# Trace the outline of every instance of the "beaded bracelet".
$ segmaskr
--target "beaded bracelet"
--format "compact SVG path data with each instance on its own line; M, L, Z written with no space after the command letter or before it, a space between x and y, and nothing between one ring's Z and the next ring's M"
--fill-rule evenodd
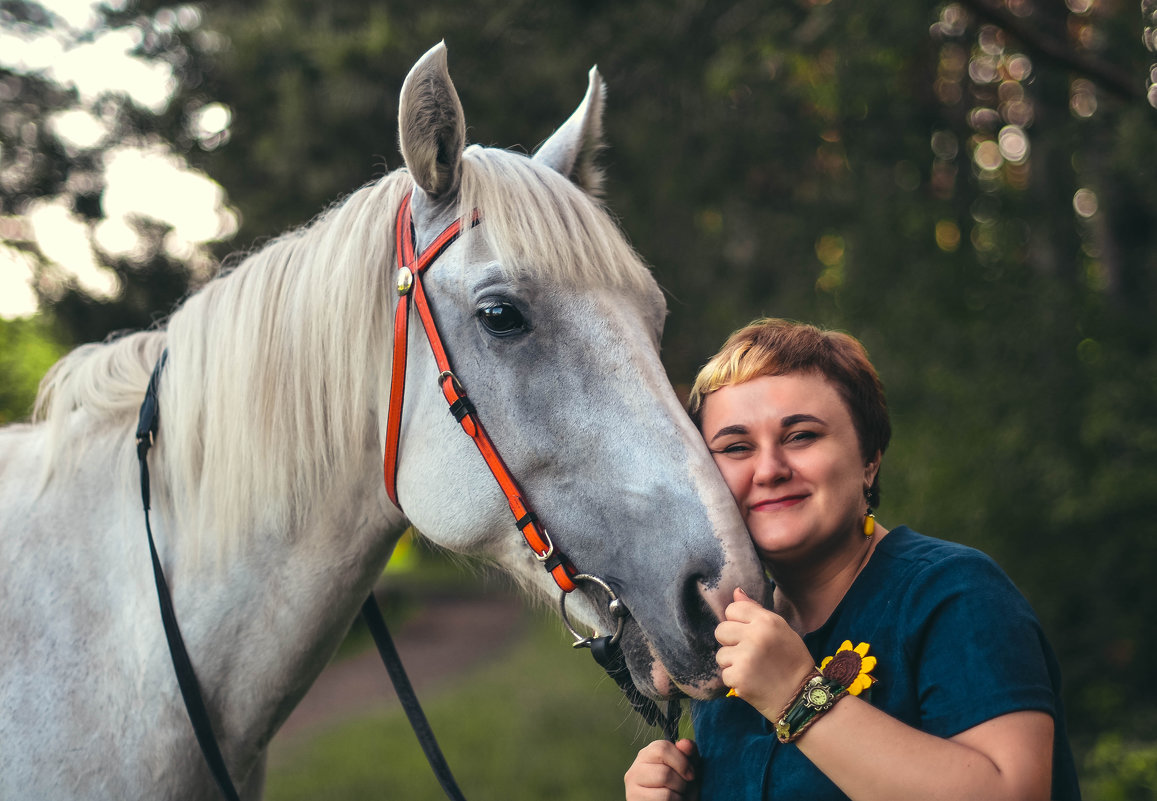
M823 675L819 669L815 667L805 678L791 700L776 719L774 725L778 740L782 743L789 743L799 738L821 715L827 711L841 698L849 692L847 687Z

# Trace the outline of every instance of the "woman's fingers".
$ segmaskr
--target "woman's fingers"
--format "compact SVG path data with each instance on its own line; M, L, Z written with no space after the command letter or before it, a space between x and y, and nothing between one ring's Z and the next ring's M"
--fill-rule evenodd
M716 626L715 633L715 637L718 643L723 646L733 646L738 644L743 637L744 627L748 624L726 620Z
M725 620L743 623L748 623L766 611L763 606L751 599L740 589L735 589L734 600L724 609Z
M697 751L692 741L682 740L676 745L664 740L653 742L640 751L635 761L624 776L627 801L672 801L694 797L689 791L695 776L694 763L697 759Z

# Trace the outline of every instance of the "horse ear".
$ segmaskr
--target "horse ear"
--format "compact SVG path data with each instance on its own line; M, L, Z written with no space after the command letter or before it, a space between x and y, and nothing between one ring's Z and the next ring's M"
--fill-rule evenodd
M602 119L604 106L605 86L596 66L590 70L588 89L582 102L568 120L549 138L543 143L534 155L535 160L551 167L573 181L590 194L597 195L602 191L603 171L595 164L595 156L603 145Z
M462 154L465 144L465 126L463 108L448 73L445 43L441 42L429 50L413 67L403 83L399 106L399 132L400 148L407 167L415 182L435 201L457 193L461 177Z

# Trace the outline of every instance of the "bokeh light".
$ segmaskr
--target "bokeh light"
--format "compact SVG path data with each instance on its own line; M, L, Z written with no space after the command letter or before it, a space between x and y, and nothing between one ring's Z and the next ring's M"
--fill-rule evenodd
M1028 138L1020 127L1015 125L1008 125L1001 129L997 140L1000 153L1004 160L1013 164L1022 164L1027 160L1029 152Z
M940 220L935 224L934 235L937 246L943 251L948 252L953 252L957 250L961 242L961 232L959 226L954 222L950 220Z
M974 151L973 156L974 163L982 170L989 171L994 171L999 169L1002 165L1004 161L1000 148L996 142L991 140L985 140L978 143Z
M1082 118L1089 118L1095 114L1098 104L1095 85L1091 81L1084 79L1074 79L1070 86L1070 109L1075 116Z
M1098 199L1096 194L1091 189L1085 188L1080 188L1075 193L1073 199L1073 206L1076 213L1083 218L1090 218L1094 216L1098 209Z

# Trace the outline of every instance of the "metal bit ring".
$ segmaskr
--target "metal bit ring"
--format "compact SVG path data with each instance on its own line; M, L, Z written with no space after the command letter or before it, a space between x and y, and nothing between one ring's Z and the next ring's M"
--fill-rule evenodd
M630 615L629 611L606 581L596 576L587 574L577 574L571 578L576 584L581 581L588 581L596 584L604 590L609 598L607 607L616 624L615 631L610 640L611 644L617 644L623 633L626 618ZM566 610L566 600L568 593L564 591L560 593L559 606L562 621L575 640L573 648L580 648L589 647L597 636L597 632L590 636L584 636L577 631L571 622Z

